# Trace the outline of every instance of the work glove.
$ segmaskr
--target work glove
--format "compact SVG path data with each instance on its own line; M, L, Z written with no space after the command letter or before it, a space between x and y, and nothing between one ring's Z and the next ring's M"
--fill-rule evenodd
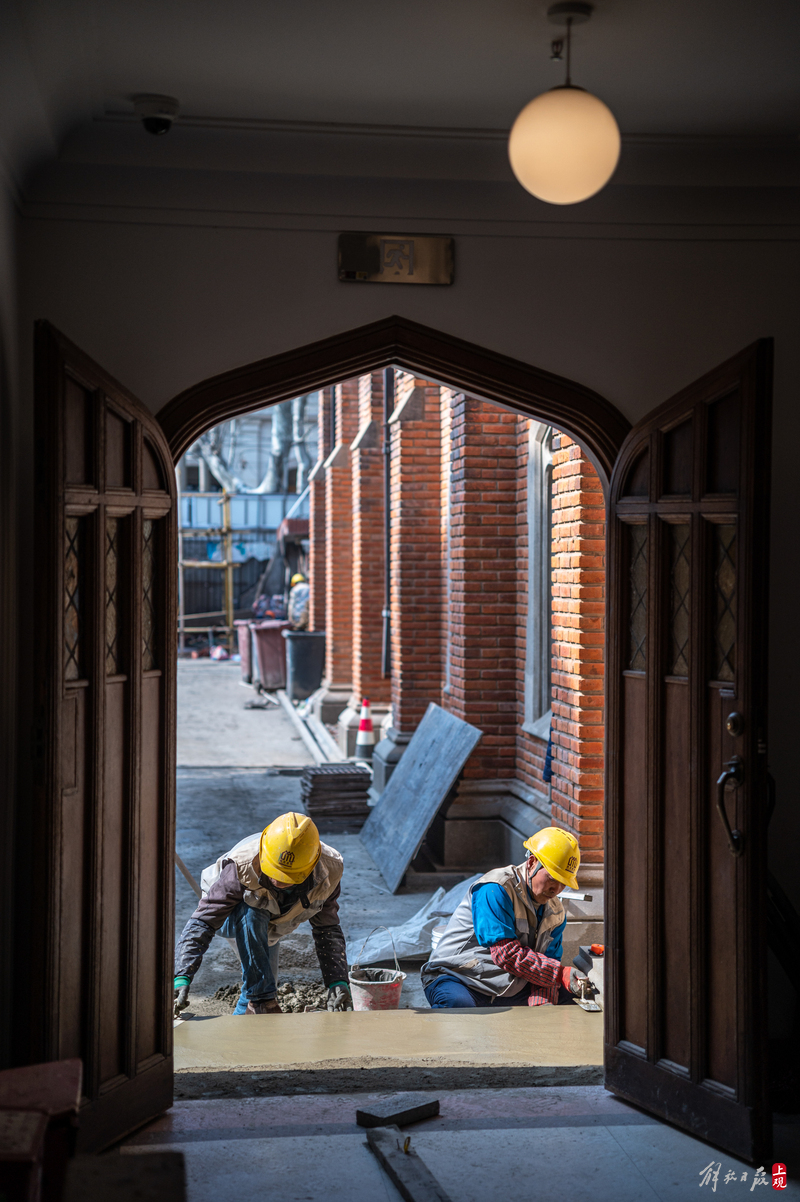
M353 1011L353 1006L350 991L344 982L335 982L328 988L327 1009L330 1012L338 1012Z
M562 982L565 988L571 993L576 996L581 996L582 991L581 982L587 982L587 988L591 988L588 978L573 967L565 967L562 971Z
M189 1006L189 998L190 980L184 976L174 977L174 1006L173 1010L174 1018L180 1018L180 1012Z

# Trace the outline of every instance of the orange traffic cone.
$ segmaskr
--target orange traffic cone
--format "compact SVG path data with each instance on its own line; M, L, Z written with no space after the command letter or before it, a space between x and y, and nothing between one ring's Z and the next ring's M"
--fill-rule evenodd
M363 698L359 726L356 742L355 755L355 760L371 760L373 755L374 735L369 698Z

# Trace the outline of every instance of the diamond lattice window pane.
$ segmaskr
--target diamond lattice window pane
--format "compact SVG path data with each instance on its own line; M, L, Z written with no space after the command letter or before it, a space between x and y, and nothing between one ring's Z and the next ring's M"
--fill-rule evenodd
M64 595L64 674L66 680L76 680L82 678L82 622L80 581L82 564L83 530L82 520L77 517L67 517L65 524Z
M736 654L736 527L732 525L714 525L714 587L715 599L714 660L713 673L714 679L727 682L735 680Z
M147 671L157 668L156 646L157 642L156 615L154 593L156 562L156 523L151 520L145 520L143 524L143 544L142 567L143 589L143 669Z
M647 527L643 525L634 525L629 528L629 568L630 590L629 649L628 665L631 670L645 671L646 665L647 617Z
M689 634L690 624L689 617L690 575L690 529L688 525L670 525L670 673L675 676L686 677L689 673Z
M106 524L106 567L105 586L106 608L106 674L115 675L122 671L120 651L120 641L119 570L119 556L120 522L115 518L108 518Z

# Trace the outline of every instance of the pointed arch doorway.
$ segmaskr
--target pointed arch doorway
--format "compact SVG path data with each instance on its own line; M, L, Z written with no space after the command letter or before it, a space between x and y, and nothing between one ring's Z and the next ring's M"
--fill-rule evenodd
M153 417L57 332L43 327L37 363L38 468L46 480L39 518L52 551L37 592L49 646L69 652L77 628L62 608L65 523L69 514L92 517L98 504L111 504L89 477L72 497L67 474L70 447L102 462L109 418L98 416L75 432L68 417L68 381L80 377L97 415L116 405L153 448L158 497L144 489L141 506L174 524L174 488L165 471L203 430L230 417L391 365L567 430L590 456L609 494L608 628L612 651L608 684L607 866L612 883L607 920L611 978L606 1019L606 1079L609 1089L751 1162L767 1158L770 1126L766 1096L764 940L760 897L765 880L766 690L766 576L768 538L771 342L756 343L647 415L633 430L613 405L583 386L396 316L229 372L185 390ZM174 709L156 727L143 723L139 688L120 715L118 742L133 786L145 761L160 764L151 849L139 846L131 789L123 782L112 801L91 740L76 735L66 748L60 714L77 685L52 655L40 678L42 759L37 765L34 822L46 842L58 826L60 842L51 859L49 892L34 916L29 965L41 984L42 1004L25 1031L28 1058L89 1055L93 1082L86 1104L85 1147L103 1146L160 1109L171 1063L170 963L155 963L142 916L157 912L160 931L168 929L173 893L164 873L150 877L133 902L122 899L128 958L115 1012L81 1013L60 990L67 977L96 996L105 969L102 944L91 932L79 961L61 964L67 951L53 938L53 911L69 888L71 866L80 861L83 836L61 822L65 798L79 776L94 784L76 804L91 831L125 820L137 855L165 861L174 818ZM104 677L108 566L98 547L70 571L90 583L94 600L80 616L81 639L92 650L86 684ZM150 581L146 603L165 615L160 643L163 698L174 698L177 632L169 621L174 546L161 548L161 584ZM104 1075L109 1049L132 1048L129 997L154 1019L152 1054L139 1061L130 1051ZM134 599L131 630L120 637L141 641L142 601ZM676 904L676 854L685 857L687 890ZM101 840L82 877L107 871ZM105 934L109 958L121 955L98 906L95 919ZM719 982L736 982L719 1007L715 991ZM735 761L726 781L714 784L723 764Z

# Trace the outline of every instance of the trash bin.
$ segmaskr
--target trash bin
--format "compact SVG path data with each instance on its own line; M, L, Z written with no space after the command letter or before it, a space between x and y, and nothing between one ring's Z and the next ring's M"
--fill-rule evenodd
M280 635L288 628L288 621L272 620L264 620L250 624L253 648L252 676L254 684L257 679L265 690L272 690L284 688L286 684L286 645Z
M251 640L250 627L251 623L249 619L234 620L234 626L237 635L241 675L243 683L248 684L252 683Z
M294 631L286 629L281 632L286 644L287 677L286 692L291 701L301 700L310 696L320 687L324 668L325 656L325 632Z

